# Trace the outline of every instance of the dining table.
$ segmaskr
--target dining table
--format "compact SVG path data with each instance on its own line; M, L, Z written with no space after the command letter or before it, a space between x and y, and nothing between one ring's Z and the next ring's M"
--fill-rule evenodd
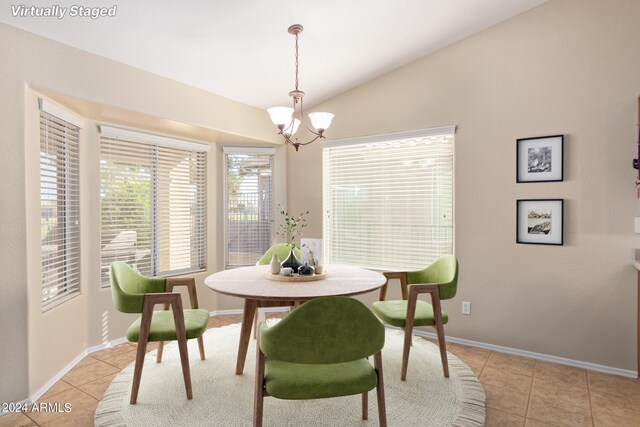
M296 306L310 299L333 296L351 296L371 292L382 287L386 282L386 278L381 273L358 267L343 265L325 265L323 274L313 278L300 278L307 281L292 281L296 279L275 277L271 276L270 265L257 265L226 270L214 273L205 279L205 285L216 292L244 299L243 312L235 373L239 375L243 372L254 319L257 308L268 307Z

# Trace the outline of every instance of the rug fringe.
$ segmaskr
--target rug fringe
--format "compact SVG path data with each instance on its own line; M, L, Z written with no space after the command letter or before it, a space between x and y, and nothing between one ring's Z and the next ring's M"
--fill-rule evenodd
M485 425L486 417L486 397L482 385L469 367L452 354L448 352L448 361L449 369L455 373L455 374L464 385L460 404L457 416L452 425L458 427L480 427Z
M131 383L129 374L132 374L133 366L129 366L122 371L123 375L118 375L113 381L105 393L103 398L96 409L94 420L94 426L98 427L127 426L124 418L122 409L123 403L129 395Z

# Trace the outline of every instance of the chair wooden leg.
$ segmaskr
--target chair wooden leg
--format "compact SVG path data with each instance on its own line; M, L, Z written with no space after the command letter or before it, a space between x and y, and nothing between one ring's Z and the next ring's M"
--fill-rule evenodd
M205 360L205 354L203 338L202 336L201 336L197 338L197 340L199 348L200 358L201 360Z
M368 417L368 392L364 392L363 394L362 392L362 419L367 421Z
M377 372L378 381L376 386L377 396L378 411L379 419L379 423L381 427L386 427L387 425L386 409L384 391L383 369L382 364L382 355L380 351L374 355L374 365Z
M449 373L447 355L446 344L444 330L443 325L441 305L440 300L438 295L432 294L432 298L435 321L442 364L445 378L449 378Z
M414 324L415 313L417 297L417 294L412 292L410 295L407 306L407 310L405 326L405 336L403 350L401 374L401 380L405 382L408 368L408 362L410 349L412 345L412 332Z
M253 338L254 340L257 339L257 330L258 322L259 308L256 308L255 310L253 322Z
M260 351L259 338L256 347L256 367L255 374L254 397L253 427L261 427L263 419L264 389L264 378L265 358L263 353Z
M164 341L160 341L158 344L158 346L156 358L156 363L160 363L162 360L163 355Z
M136 404L139 389L146 350L152 317L153 315L153 304L149 303L145 300L143 307L143 311L142 315L137 348L137 352L134 370L132 389L130 399L130 404Z
M172 306L174 317L176 333L178 344L181 362L187 397L188 400L192 399L192 387L190 375L189 361L187 345L187 340L184 319L184 315L181 300L177 300Z

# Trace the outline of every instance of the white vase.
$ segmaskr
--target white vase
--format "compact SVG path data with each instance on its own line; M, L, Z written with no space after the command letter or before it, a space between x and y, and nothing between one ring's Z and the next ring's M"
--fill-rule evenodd
M280 270L281 267L280 262L276 254L274 253L270 262L270 266L271 274L279 274Z

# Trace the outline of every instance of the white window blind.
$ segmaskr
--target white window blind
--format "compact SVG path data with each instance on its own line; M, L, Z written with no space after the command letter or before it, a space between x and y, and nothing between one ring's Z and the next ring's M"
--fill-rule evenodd
M80 293L80 240L79 215L79 127L42 110L40 114L40 178L42 278L42 294L43 310L47 310Z
M109 285L109 266L114 260L123 261L138 269L142 275L159 276L186 273L205 269L206 263L206 148L198 149L199 143L186 148L182 142L173 147L164 136L160 144L154 143L153 135L130 131L119 133L117 129L101 127L100 151L101 155L101 285Z
M454 236L453 205L454 176L453 171L453 126L434 130L356 139L356 143L349 141L330 142L323 145L324 250L327 263L347 264L382 270L411 270L424 268L440 255L453 253Z
M241 266L254 265L257 261L270 247L272 234L273 190L272 184L274 149L236 149L229 147L225 147L225 240L226 244L225 259L225 268L232 268Z

